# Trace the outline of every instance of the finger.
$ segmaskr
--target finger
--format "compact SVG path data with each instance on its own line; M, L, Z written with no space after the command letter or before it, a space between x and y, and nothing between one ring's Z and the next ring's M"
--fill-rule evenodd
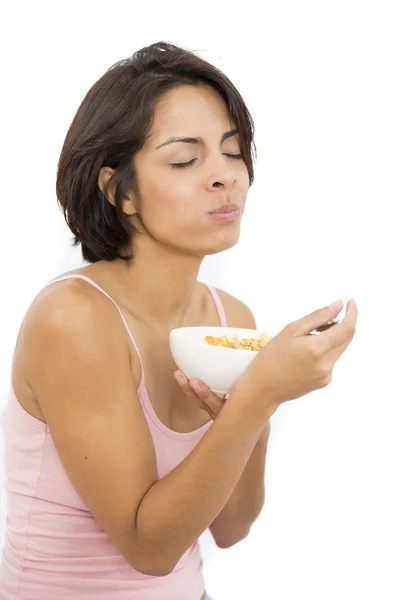
M337 350L338 356L343 353L354 337L357 322L358 312L355 300L351 299L347 304L345 318L339 323L316 336L317 339L315 340L319 350L322 355L328 355L336 350Z
M332 372L339 359L351 343L352 338L345 343L337 347L329 353L323 358L323 362L327 376L332 376Z
M214 421L219 412L218 410L216 411L207 403L203 401L196 395L196 402L197 406L209 414L210 418L211 417Z
M206 384L200 380L194 379L189 381L189 385L192 389L202 401L204 403L212 409L215 413L219 413L225 403L224 400L212 392Z
M197 379L193 379L188 382L188 384L191 390L196 399L196 403L202 410L206 411L214 421L221 410L223 405L223 401L212 392L202 381Z
M225 394L223 398L213 393L205 383L198 379L188 380L182 371L178 370L174 372L174 376L181 388L187 396L192 398L201 409L205 410L214 420L222 409L225 403Z
M325 324L337 316L341 311L343 307L343 303L341 300L328 307L321 308L298 320L291 323L288 327L289 330L293 331L295 336L300 336L307 335L312 331Z
M186 395L193 397L194 392L189 385L189 381L188 379L182 371L179 370L174 372L174 376L179 386Z

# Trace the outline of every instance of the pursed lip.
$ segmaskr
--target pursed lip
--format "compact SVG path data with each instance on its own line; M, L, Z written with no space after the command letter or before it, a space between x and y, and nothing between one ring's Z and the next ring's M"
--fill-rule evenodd
M210 214L214 214L227 213L232 212L239 209L240 208L237 204L229 203L230 204L225 204L222 206L212 211L210 211Z

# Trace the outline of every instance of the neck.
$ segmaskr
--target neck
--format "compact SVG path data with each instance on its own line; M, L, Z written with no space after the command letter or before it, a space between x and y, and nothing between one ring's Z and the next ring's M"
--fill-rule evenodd
M118 273L118 286L125 305L130 311L153 329L160 332L183 326L184 322L197 307L194 301L197 288L197 279L202 260L202 257L185 255L171 248L157 244L147 238L142 238L135 246L133 258L130 262L117 259L111 263L114 272Z

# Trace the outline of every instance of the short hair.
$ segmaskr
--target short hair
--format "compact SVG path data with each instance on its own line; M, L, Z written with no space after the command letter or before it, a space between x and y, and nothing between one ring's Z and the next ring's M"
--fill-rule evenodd
M238 90L224 73L191 51L164 41L140 49L130 57L119 61L110 67L90 88L79 107L67 132L57 166L56 195L68 226L74 235L73 246L81 244L83 260L92 263L102 260L132 259L131 238L141 232L131 224L122 209L122 201L130 190L139 194L134 162L134 156L144 145L151 132L157 101L169 90L184 85L211 85L224 100L229 114L239 133L242 155L248 170L250 187L254 178L253 163L256 153L254 138L254 122ZM100 169L106 165L115 171L101 191L99 187L98 180ZM107 200L107 193L111 186L114 192L115 206Z

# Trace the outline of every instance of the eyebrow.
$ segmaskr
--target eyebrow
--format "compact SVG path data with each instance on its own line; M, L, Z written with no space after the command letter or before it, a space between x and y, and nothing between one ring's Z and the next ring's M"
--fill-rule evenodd
M171 137L166 141L158 146L154 149L157 150L167 145L174 143L182 142L190 144L195 144L204 146L204 140L201 138L195 137L197 138L191 137ZM221 143L227 139L239 133L238 129L233 129L223 134L221 139Z

